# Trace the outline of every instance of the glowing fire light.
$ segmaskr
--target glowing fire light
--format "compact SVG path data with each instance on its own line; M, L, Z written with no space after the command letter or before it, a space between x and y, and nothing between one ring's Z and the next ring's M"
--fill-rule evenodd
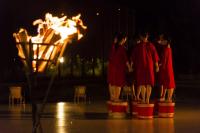
M19 51L19 56L23 59L24 59L26 65L28 66L28 59L31 52L30 50L32 50L32 61L31 63L34 71L36 71L41 72L45 70L49 61L57 59L62 56L63 52L63 51L68 43L69 42L76 37L77 40L81 39L83 36L82 32L81 34L81 29L86 29L87 27L83 25L83 23L81 19L80 20L81 14L79 14L76 16L71 18L71 19L67 18L67 16L60 17L60 18L49 13L48 12L45 16L45 20L39 19L34 21L33 24L34 26L38 26L37 30L38 34L35 36L29 36L27 30L22 28L20 29L18 33L14 33L13 35L15 38L17 45L18 43L17 47ZM24 44L30 44L31 41L32 47L31 49L29 46ZM59 55L57 54L62 53Z

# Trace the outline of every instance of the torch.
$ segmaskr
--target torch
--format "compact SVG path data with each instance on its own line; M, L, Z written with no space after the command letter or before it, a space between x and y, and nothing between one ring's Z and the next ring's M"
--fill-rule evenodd
M33 128L31 132L36 133L38 127L41 127L40 120L41 113L43 112L47 99L49 92L55 78L55 72L52 76L47 88L45 96L43 100L41 108L38 111L37 105L33 96L33 91L37 86L37 73L43 73L49 69L52 64L57 68L58 68L60 62L59 60L63 55L65 49L68 44L74 39L78 40L82 38L81 32L88 27L84 26L82 20L80 19L81 15L79 14L76 16L69 19L65 16L61 17L54 16L48 12L45 16L45 20L38 19L33 22L33 26L38 26L37 30L38 34L32 37L28 33L26 29L22 28L16 33L13 34L16 41L16 45L18 49L18 54L21 60L23 61L26 73L28 83L31 102L32 108L32 114Z

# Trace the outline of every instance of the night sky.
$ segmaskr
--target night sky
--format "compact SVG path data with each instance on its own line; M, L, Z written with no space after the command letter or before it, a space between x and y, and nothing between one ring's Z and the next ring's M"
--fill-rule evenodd
M199 62L200 54L199 50L200 26L200 1L196 0L165 0L167 1L159 0L142 0L134 1L122 0L117 2L113 0L109 1L103 0L35 0L31 1L25 0L18 1L12 0L1 0L0 5L0 15L1 19L0 24L1 28L0 33L0 55L4 64L0 66L4 69L13 64L13 60L17 55L17 51L14 40L12 36L13 32L17 32L20 27L26 28L32 35L36 33L36 27L32 26L33 21L39 18L44 19L45 12L49 12L56 15L63 13L69 16L74 16L81 12L83 21L88 27L87 35L85 37L82 41L83 45L76 49L82 53L90 54L87 56L96 56L95 53L100 54L93 49L96 48L101 47L94 38L98 38L95 36L99 36L110 41L103 41L99 37L100 43L104 43L106 49L108 48L107 44L111 43L112 35L107 38L101 36L106 36L108 27L101 31L97 31L96 27L103 25L106 27L106 21L113 10L117 10L119 8L127 10L126 15L124 12L124 16L135 16L135 31L130 34L131 36L141 29L149 30L153 37L160 32L167 32L172 38L173 45L172 47L173 51L175 72L179 74L200 74L200 60ZM104 20L97 20L96 11L106 16ZM95 42L97 46L93 46ZM107 53L107 50L103 51Z

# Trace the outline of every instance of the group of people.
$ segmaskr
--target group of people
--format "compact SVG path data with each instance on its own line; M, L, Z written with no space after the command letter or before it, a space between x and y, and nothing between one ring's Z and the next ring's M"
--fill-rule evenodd
M160 34L157 38L155 43L149 42L149 33L145 32L140 34L131 52L130 56L128 56L127 51L125 47L126 39L127 41L127 36L121 33L117 34L114 39L110 52L109 56L107 80L109 85L110 101L120 101L120 95L122 87L127 86L127 78L126 76L127 72L132 72L133 79L132 83L132 87L134 99L142 103L149 103L150 98L152 90L155 84L155 75L158 74L158 81L160 88L160 101L172 102L172 98L175 86L173 67L172 58L171 41L165 34ZM154 46L158 44L158 47Z

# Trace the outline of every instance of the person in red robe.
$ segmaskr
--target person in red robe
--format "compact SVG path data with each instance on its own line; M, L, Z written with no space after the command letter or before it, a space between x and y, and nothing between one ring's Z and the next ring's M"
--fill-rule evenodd
M161 87L161 91L160 95L161 99L159 100L164 101L165 101L165 96L167 92L167 102L172 102L172 97L174 92L175 84L174 75L172 59L172 50L170 46L171 42L164 34L161 34L159 37L158 43L161 47L160 57L160 61L159 66L160 66L159 77L159 84Z
M149 34L148 33L144 33L140 35L140 43L135 46L132 51L131 58L131 66L133 66L133 71L134 71L137 88L137 100L141 100L140 99L139 97L141 92L142 99L142 103L147 103L148 105L150 98L151 94L152 86L154 86L154 69L155 69L157 73L159 70L158 62L159 58L155 47L152 43L148 41Z
M124 46L124 45L126 41L126 36L125 36L121 34L117 35L115 39L110 52L108 64L108 71L107 76L108 74L107 80L109 84L110 100L115 101L119 101L120 94L121 90L121 88L127 84L126 81L126 73L127 67L130 68L130 66L127 55L126 50Z
M134 102L135 101L137 101L137 99L138 99L136 95L136 91L140 89L137 89L137 86L135 82L135 75L133 70L132 67L133 64L131 64L131 69L129 71L130 76L129 79L130 80L132 84L131 83L132 90L132 94ZM132 50L135 46L141 42L141 41L138 35L137 34L134 38L133 43L133 47L132 45L131 52ZM140 95L140 92L137 92L137 95Z

